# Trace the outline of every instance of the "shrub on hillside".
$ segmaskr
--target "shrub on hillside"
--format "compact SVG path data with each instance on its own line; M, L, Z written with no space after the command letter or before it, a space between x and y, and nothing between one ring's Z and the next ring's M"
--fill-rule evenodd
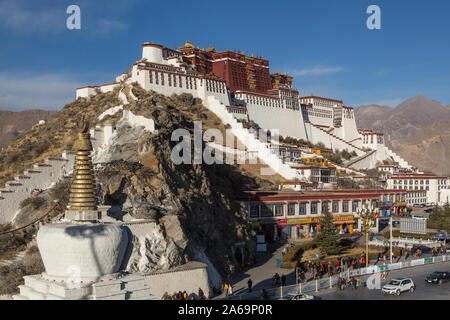
M305 244L297 245L289 249L287 253L282 257L282 261L280 265L281 268L291 269L295 267L300 260L304 252L313 249L317 248L317 244L314 240Z
M46 203L46 199L38 196L32 196L30 197L29 197L20 202L19 206L21 209L29 205L32 205L34 210L36 210L40 208Z

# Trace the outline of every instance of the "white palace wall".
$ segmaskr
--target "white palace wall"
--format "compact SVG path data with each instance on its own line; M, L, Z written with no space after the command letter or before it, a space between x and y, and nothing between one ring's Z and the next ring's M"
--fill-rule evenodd
M288 136L299 139L307 139L307 136L301 111L299 110L288 109L279 107L266 106L249 103L247 105L247 111L250 120L252 120L265 130L269 130L278 129L280 135L284 137Z
M169 96L175 93L176 94L189 93L196 97L201 98L204 102L207 96L213 96L225 105L230 105L230 101L225 82L211 79L204 79L194 75L184 74L160 70L159 71L139 68L138 65L134 65L132 71L132 75L128 82L132 83L136 81L146 90L151 90Z
M72 171L75 157L73 153L64 151L60 157L48 158L42 163L36 164L31 168L25 171L23 175L15 176L15 180L7 182L4 187L0 192L0 224L5 224L11 222L19 209L20 203L22 201L29 197L31 192L35 189L39 189L42 190L47 189L64 177L69 175Z

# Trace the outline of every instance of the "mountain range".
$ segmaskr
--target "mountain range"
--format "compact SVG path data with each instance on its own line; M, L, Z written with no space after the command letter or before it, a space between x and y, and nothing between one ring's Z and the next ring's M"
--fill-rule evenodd
M16 139L20 135L28 131L41 120L46 120L52 116L57 112L55 111L49 111L37 109L33 109L31 110L26 110L18 112L0 110L0 150Z
M385 134L387 145L411 164L422 170L430 171L440 175L450 175L450 105L441 103L433 100L423 95L418 95L406 100L395 107L382 106L378 105L365 105L355 108L356 121L358 128L364 128L371 129Z

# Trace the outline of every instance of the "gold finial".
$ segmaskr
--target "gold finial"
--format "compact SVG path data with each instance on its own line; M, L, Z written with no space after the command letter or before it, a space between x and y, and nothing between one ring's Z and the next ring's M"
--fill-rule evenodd
M93 211L97 210L97 203L95 179L93 173L93 168L90 153L92 150L92 145L90 141L89 124L85 119L82 119L79 124L78 128L79 130L77 138L73 146L73 150L76 151L76 156L74 165L72 186L70 191L69 210L82 211Z

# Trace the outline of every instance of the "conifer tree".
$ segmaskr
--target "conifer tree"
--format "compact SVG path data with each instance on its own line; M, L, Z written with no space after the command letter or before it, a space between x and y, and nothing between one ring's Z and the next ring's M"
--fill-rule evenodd
M322 254L327 255L334 255L339 253L341 248L338 243L338 231L336 226L333 222L333 217L326 205L322 213L322 218L320 223L321 227L320 228L320 232L316 234L315 239Z

